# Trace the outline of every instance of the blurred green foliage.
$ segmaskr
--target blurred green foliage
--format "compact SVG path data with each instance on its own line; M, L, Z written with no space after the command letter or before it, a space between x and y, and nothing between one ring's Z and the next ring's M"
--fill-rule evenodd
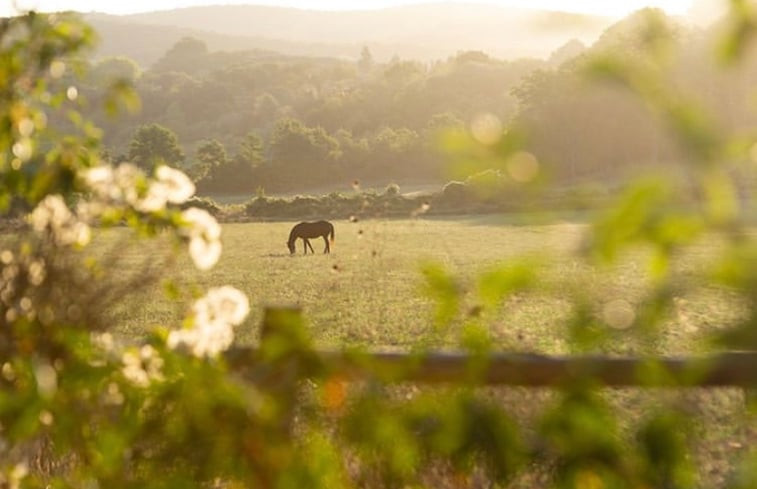
M227 335L209 338L208 355L198 355L191 341L206 315L239 314L228 294L219 313L197 299L181 329L157 329L142 345L114 344L107 332L109 307L139 286L166 280L159 255L128 277L116 276L108 259L87 254L86 211L95 213L94 232L111 225L127 225L139 239L170 235L176 244L188 244L192 257L211 255L221 230L204 212L179 209L189 195L155 204L154 183L181 185L182 179L164 168L147 175L122 165L132 178L121 187L103 178L100 131L79 113L80 94L69 70L77 65L78 53L92 42L93 32L71 15L27 14L0 22L0 192L4 224L17 226L0 253L3 281L0 293L0 481L9 487L183 488L188 487L408 487L436 485L440 478L458 487L506 485L537 465L549 473L545 483L556 488L696 487L689 451L687 412L680 404L662 399L657 410L639 424L624 424L589 375L578 384L556 386L555 401L530 429L495 400L476 390L476 377L488 347L484 315L508 299L558 291L574 306L567 325L590 325L596 335L575 334L576 349L593 350L612 338L611 330L631 327L635 333L653 338L654 330L632 326L659 322L673 299L672 289L686 286L674 264L676 252L706 233L721 235L726 245L710 276L744 298L750 314L719 339L743 349L755 349L754 298L757 268L748 266L757 254L729 172L720 162L727 135L715 133L683 99L659 95L655 70L618 68L603 58L600 72L622 82L653 104L694 158L683 187L675 180L637 183L592 225L582 256L599 267L621 261L624 249L641 245L653 249L647 290L629 318L622 306L598 316L582 289L538 287L538 266L533 257L507 262L482 275L474 289L481 302L465 312L465 285L443 266L431 262L422 267L426 293L437 302L435 319L442 333L461 327L460 341L473 352L471 383L423 393L415 386L390 386L376 377L356 384L331 374L331 366L314 349L300 315L282 309L268 316L254 359L215 355L232 341ZM483 120L472 138L456 133L451 143L472 167L495 168L516 185L534 184L539 161L491 120ZM275 128L274 157L295 166L297 160L287 151L314 146L329 159L337 146L326 132L288 119ZM727 483L732 488L757 487L754 451L743 467ZM392 151L413 142L412 132L387 130L380 140ZM657 50L669 33L652 18L644 47ZM120 204L96 211L86 206L98 192ZM190 42L177 48L176 56L187 57L200 47ZM128 108L133 93L121 82L116 87ZM258 144L253 138L243 154L255 160ZM212 142L205 154L226 158ZM47 124L50 119L70 121L68 127ZM166 288L177 298L184 294L169 283Z

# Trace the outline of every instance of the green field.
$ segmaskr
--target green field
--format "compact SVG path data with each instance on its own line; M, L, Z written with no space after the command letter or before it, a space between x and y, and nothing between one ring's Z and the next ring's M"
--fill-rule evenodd
M237 341L242 344L254 343L264 306L295 305L303 309L314 338L323 346L363 345L381 349L408 349L430 338L443 345L456 345L460 325L467 323L468 311L479 311L477 277L489 268L527 258L539 275L539 289L505 298L498 307L486 308L476 315L476 322L488 330L498 349L550 353L568 353L564 323L570 312L571 299L579 291L599 307L620 298L635 307L644 292L648 257L643 249L632 252L610 268L588 265L577 255L588 228L582 223L564 222L524 225L493 216L449 219L373 220L359 222L335 221L336 239L332 254L322 255L323 240L312 240L317 254L304 256L300 240L295 256L290 256L285 244L292 222L225 224L223 230L224 251L220 262L209 272L196 272L184 253L166 274L174 277L184 290L229 284L245 292L251 300L252 312L246 323L237 329ZM726 291L697 286L696 279L707 262L717 253L718 242L708 239L679 258L677 266L686 280L658 336L650 343L640 344L634 331L623 332L604 349L622 354L639 350L670 354L685 353L701 348L700 338L734 320L740 310ZM116 319L117 330L133 338L153 324L176 325L183 310L159 289L146 290L137 297L125 298ZM442 332L433 326L434 301L424 293L421 265L430 262L444 266L458 280L461 297L461 314ZM140 244L125 247L119 253L126 274L154 250ZM100 246L122 244L126 231L118 229L106 232ZM158 250L163 246L159 240L148 245Z
M633 249L612 266L603 267L583 260L579 254L589 226L578 221L525 224L499 217L464 217L449 219L372 220L357 222L335 221L336 238L332 253L324 256L322 239L312 241L317 254L304 256L299 241L296 255L290 256L285 244L292 222L224 224L223 233L224 252L219 263L208 272L197 272L184 252L169 268L152 271L171 276L182 291L179 302L168 299L161 284L122 300L116 313L114 329L125 342L136 341L153 325L177 326L194 289L197 294L212 286L228 284L243 290L251 299L251 316L237 330L237 344L255 344L264 306L293 304L303 309L311 333L320 347L333 348L358 345L373 350L408 350L420 345L454 349L465 326L474 324L487 330L497 350L548 353L572 353L566 326L574 299L580 295L594 304L596 315L602 316L602 305L621 300L637 307L647 286L648 250ZM757 441L757 435L744 408L744 392L740 389L612 389L602 394L618 414L622 433L630 437L635 425L664 403L675 403L695 416L691 427L693 464L703 487L720 487L735 468L734 462ZM691 354L701 352L708 345L706 337L738 319L742 308L729 291L706 285L699 277L719 252L720 242L708 237L678 256L674 266L680 277L673 307L653 335L631 329L619 331L598 349L611 353ZM479 309L478 275L498 265L513 263L527 258L539 276L539 287L504 298L497 306ZM163 240L131 243L125 228L107 230L95 241L95 253L117 250L109 265L124 277L135 272L149 257L170 252L171 246ZM458 279L461 311L444 330L434 326L434 300L425 292L422 265L431 262L440 264ZM535 418L557 398L550 389L493 388L481 390L481 394L493 398L528 430ZM536 467L523 473L510 487L532 487L546 484L550 468ZM398 395L411 397L427 389L419 386L397 387ZM433 481L437 487L451 487L448 478Z

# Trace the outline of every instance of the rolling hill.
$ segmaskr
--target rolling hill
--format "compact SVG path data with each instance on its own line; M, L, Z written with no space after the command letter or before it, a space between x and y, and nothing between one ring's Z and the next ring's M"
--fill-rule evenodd
M444 59L463 50L480 50L499 58L544 57L573 38L591 44L612 21L607 18L567 13L458 3L437 3L364 11L318 11L250 5L194 7L121 16L90 14L85 17L100 32L101 44L97 54L101 56L122 55L131 57L147 67L183 36L192 36L204 41L211 50L267 50L294 55L357 58L363 46L368 46L376 60L387 60L394 56L425 61Z

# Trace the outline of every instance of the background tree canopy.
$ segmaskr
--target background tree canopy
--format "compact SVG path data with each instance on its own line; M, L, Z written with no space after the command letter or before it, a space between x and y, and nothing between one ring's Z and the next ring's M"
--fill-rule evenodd
M306 58L253 51L213 52L201 40L183 37L152 66L137 69L125 58L98 61L81 91L100 86L105 75L134 80L145 109L140 114L117 120L108 119L93 111L87 113L105 130L104 142L111 155L130 154L136 128L156 123L176 133L179 147L190 156L182 165L197 178L207 173L189 168L205 164L195 158L203 141L214 139L232 154L248 134L255 133L263 143L260 163L239 166L245 185L200 184L202 192L252 194L258 186L273 192L345 186L351 181L441 184L449 178L445 159L433 148L437 130L444 126L471 125L483 114L492 114L506 125L518 128L530 137L529 149L538 158L546 175L564 182L617 181L652 164L676 166L684 158L669 135L646 109L635 103L631 95L609 84L588 86L581 81L586 58L602 53L632 59L638 64L651 63L656 48L646 43L641 11L611 26L590 47L575 40L556 50L548 60L530 59L502 61L480 52L461 52L444 60L423 63L395 58L385 63L374 60L368 47L363 46L352 61L329 58ZM707 29L690 28L656 11L658 27L670 31L672 42L666 46L665 81L703 100L719 125L737 131L754 124L754 114L742 103L753 80L755 57L747 52L742 67L725 73L706 64L723 24L718 22ZM318 169L308 175L331 175L329 182L304 177L295 167ZM287 144L286 152L281 149L283 137L302 138ZM182 162L176 154L166 161Z
M176 135L170 130L158 124L151 124L141 126L137 129L129 145L128 159L146 170L150 170L160 162L174 166L181 166L184 159L184 155L183 150L179 147Z

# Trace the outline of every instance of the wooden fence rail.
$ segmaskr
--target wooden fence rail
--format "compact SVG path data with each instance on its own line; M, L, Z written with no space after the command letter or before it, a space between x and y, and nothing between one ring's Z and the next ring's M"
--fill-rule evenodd
M337 351L311 351L307 361L308 367L296 369L298 377L319 376L334 376L346 380L376 378L392 382L442 383L475 383L483 385L502 385L540 387L554 387L587 380L604 386L621 387L628 386L651 387L703 387L732 386L750 388L757 387L757 352L729 352L700 357L673 358L669 357L614 357L597 355L575 356L552 356L511 353L495 353L479 356L457 353L356 353ZM273 334L296 323L301 326L300 311L289 309L267 309L261 335ZM234 368L251 368L261 359L262 351L251 348L237 348L228 352L227 359Z

